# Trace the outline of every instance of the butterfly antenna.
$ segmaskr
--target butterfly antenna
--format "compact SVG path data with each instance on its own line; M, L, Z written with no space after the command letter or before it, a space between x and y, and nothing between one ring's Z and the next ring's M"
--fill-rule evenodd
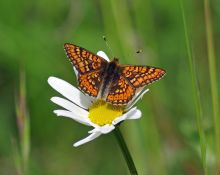
M134 53L139 54L143 52L143 50L141 49L138 50ZM134 57L137 56L133 53L129 53L128 56L130 57Z
M137 50L136 53L138 54L143 52L143 50L141 49L139 50Z
M103 40L104 40L107 47L110 52L110 53L113 58L113 52L107 41L107 40L106 36L103 36Z

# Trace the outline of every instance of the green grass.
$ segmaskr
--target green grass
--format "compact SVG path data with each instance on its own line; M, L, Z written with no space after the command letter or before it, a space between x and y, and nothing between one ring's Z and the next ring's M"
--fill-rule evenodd
M217 169L216 167L217 173L220 173L220 169L219 171L220 165L220 125L219 106L219 97L217 81L216 59L215 52L215 46L213 36L213 30L212 26L213 26L212 22L211 13L210 4L209 0L204 0L204 12L205 16L206 32L207 43L208 57L209 66L210 82L211 89L212 105L213 115L213 119L215 134L215 148L217 163Z
M206 154L206 143L205 134L203 126L203 117L202 104L200 95L200 90L199 88L197 76L195 68L195 62L192 51L192 47L190 43L190 39L188 33L188 29L186 21L184 7L183 2L184 1L180 0L180 3L183 21L184 30L186 43L187 52L189 65L190 72L191 76L192 86L193 95L195 110L195 116L197 123L198 132L200 139L200 148L201 156L204 172L205 175L207 175Z
M19 94L16 101L16 119L17 123L18 141L12 140L12 147L14 154L15 166L16 164L17 169L17 173L20 175L25 174L23 175L28 174L29 164L30 158L29 160L30 148L30 125L29 116L27 110L28 110L26 104L26 91L25 74L23 70L21 70L20 73L20 77L19 81L20 85L19 90Z

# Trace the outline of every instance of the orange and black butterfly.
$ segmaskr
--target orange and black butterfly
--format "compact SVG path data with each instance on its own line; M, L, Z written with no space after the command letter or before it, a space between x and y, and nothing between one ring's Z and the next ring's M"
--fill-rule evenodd
M64 48L68 57L78 72L78 78L79 88L85 93L91 96L100 98L114 105L127 105L134 96L138 89L158 80L165 75L165 70L159 68L148 66L125 65L121 65L118 63L118 59L114 58L110 63L103 58L81 47L71 44L65 43Z

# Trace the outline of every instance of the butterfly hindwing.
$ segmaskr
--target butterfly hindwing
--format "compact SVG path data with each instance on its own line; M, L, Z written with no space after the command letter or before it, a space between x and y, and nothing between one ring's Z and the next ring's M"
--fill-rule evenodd
M97 72L93 72L83 75L79 76L78 80L79 86L80 89L85 93L91 96L96 97L97 97L98 94L100 89L101 83L101 75L100 71L95 71Z
M109 91L107 96L106 101L114 105L126 105L132 98L135 94L135 88L131 86L131 84L122 76L120 76L117 81L112 82L111 87L110 85Z
M121 66L122 76L131 83L134 88L137 88L142 87L149 84L153 83L153 82L158 80L164 76L165 74L165 70L162 70L164 69L148 66L137 66L127 65L123 65Z
M101 69L107 65L107 61L103 58L99 56L94 54L91 52L81 47L71 44L66 43L65 45L64 43L64 48L68 57L72 63L79 73L80 74L84 74L89 73L93 71L96 71Z

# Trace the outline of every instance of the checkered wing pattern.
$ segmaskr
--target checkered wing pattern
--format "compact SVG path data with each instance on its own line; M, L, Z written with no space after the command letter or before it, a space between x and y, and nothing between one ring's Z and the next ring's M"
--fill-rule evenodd
M120 76L118 80L113 82L111 86L110 87L109 92L107 96L106 101L113 104L114 105L126 105L132 98L135 94L135 88L122 76Z
M106 101L115 105L127 105L132 98L134 97L136 90L140 87L142 87L154 82L158 80L164 76L165 72L166 71L159 68L147 66L138 66L122 65L120 66L121 70L121 74L118 80L113 82L111 86L110 85L109 93L107 97Z
M108 63L105 59L97 55L96 55L89 51L81 47L71 44L66 43L65 45L64 43L64 48L69 59L80 74L84 74L89 73L93 71L97 71L99 70Z
M85 93L91 96L96 97L97 97L101 84L101 79L103 78L101 72L107 65L108 63L105 59L97 55L96 55L89 51L81 47L71 44L65 43L64 48L69 59L78 72L78 78L79 88Z
M96 72L92 72L84 75L80 75L78 79L79 87L82 91L91 96L96 97L98 96L96 95L98 95L101 83L101 75L100 71L94 71Z
M163 69L149 66L135 66L127 65L123 65L121 66L122 72L122 76L135 88L137 88L145 86L150 84L160 79L164 76L166 72Z

